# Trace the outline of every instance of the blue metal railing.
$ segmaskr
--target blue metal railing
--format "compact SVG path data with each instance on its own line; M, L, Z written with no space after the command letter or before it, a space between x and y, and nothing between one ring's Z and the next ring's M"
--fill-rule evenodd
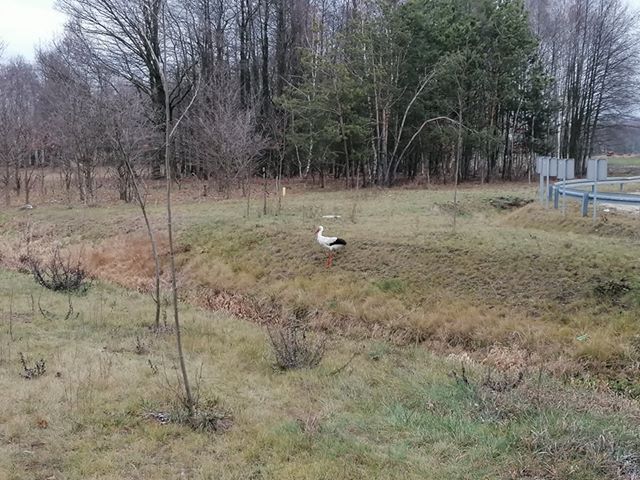
M595 186L596 182L592 180L580 179L557 182L549 186L548 197L549 200L553 199L554 204L554 208L558 208L559 198L563 195L570 198L575 198L581 200L581 212L583 216L587 216L589 203L593 201L629 205L640 206L640 195L627 193L623 193L624 185L630 183L640 183L640 176L633 177L609 177L605 180L599 180L596 185L619 185L620 189L620 193L595 191ZM591 187L590 191L584 189Z

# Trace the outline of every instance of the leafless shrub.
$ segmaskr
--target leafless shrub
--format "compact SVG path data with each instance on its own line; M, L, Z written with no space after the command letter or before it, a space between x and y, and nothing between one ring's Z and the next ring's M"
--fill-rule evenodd
M28 263L34 278L38 284L50 290L58 292L76 292L83 293L88 289L89 285L86 272L82 267L79 261L72 262L70 255L65 259L62 258L59 248L56 248L50 262L44 263L34 258L29 258Z
M136 335L136 340L134 350L136 354L141 355L148 353L148 348L145 344L143 339L139 337L141 336Z
M43 359L38 360L33 367L28 366L27 361L23 353L20 351L20 359L23 369L21 376L26 379L33 379L41 376L46 373L46 367L45 360Z
M524 384L524 371L519 371L514 378L506 372L493 372L489 369L483 379L478 379L470 376L462 363L459 371L454 369L449 376L454 379L457 385L464 388L467 393L471 406L478 418L487 422L503 422L520 416L527 412L538 408L538 403L530 392L521 392L517 389Z
M488 388L493 391L498 393L507 392L516 388L521 385L524 379L524 371L519 371L516 378L509 378L507 374L503 374L501 378L498 379L492 378L492 370L488 368L486 376L484 380L481 385Z
M276 360L276 364L280 369L284 370L316 367L322 359L326 350L326 338L322 337L313 337L308 334L308 328L298 321L289 321L286 325L276 328L267 328L268 333Z
M492 369L488 368L486 374L481 382L476 382L470 379L467 375L464 363L461 363L460 372L459 374L455 369L450 372L450 376L455 380L458 385L472 386L475 388L486 389L498 393L505 393L515 389L523 383L524 379L524 371L519 371L514 379L508 375L508 373L502 372L498 374L499 379L495 377Z

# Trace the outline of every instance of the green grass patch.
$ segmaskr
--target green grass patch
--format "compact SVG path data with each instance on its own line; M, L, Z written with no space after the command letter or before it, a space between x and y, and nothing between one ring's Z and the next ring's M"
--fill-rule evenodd
M460 358L440 358L421 346L399 347L384 341L359 341L335 336L320 367L282 373L273 369L268 341L262 327L233 317L181 305L188 370L196 381L200 398L233 414L233 425L223 433L203 433L178 424L162 425L148 416L149 412L170 410L175 401L171 385L175 386L175 342L171 334L153 334L146 326L153 317L153 306L149 297L99 282L83 296L71 298L76 316L64 321L69 296L43 290L27 275L0 271L0 308L3 313L0 342L0 477L9 479L54 478L129 478L133 470L142 478L205 478L396 479L399 474L408 479L505 478L526 474L533 477L608 479L622 472L629 477L640 468L637 452L640 445L638 404L558 382L543 375L527 374L522 384L512 390L500 392L484 386L485 368L466 359L466 382L456 381L449 372L460 371ZM18 353L46 360L47 373L30 381L21 377ZM45 319L39 308L53 315Z
M624 166L640 166L640 156L615 156L613 157L607 157L608 163L613 165Z
M391 278L389 279L384 279L377 282L374 284L382 291L391 293L400 294L406 291L406 286L405 282L400 279Z

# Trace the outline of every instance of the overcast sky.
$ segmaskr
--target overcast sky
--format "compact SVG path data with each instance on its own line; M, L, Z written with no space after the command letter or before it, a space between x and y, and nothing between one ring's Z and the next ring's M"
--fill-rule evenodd
M48 43L57 33L61 32L65 19L63 15L54 9L55 0L0 0L0 39L8 45L5 54L5 58L17 55L21 55L28 59L33 59L34 48L42 43ZM640 0L626 0L634 7L640 9Z
M56 34L61 32L64 23L65 17L54 9L55 0L0 0L0 39L8 45L5 54L5 58L17 55L21 55L28 59L33 59L34 48L41 44L45 44L53 38Z

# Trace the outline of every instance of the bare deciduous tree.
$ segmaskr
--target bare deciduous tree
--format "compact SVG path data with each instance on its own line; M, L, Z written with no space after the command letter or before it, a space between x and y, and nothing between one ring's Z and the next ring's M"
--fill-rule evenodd
M640 18L638 12L632 12L624 0L565 0L558 2L550 2L542 0L529 0L535 30L540 38L540 52L548 71L556 81L549 86L551 96L555 97L560 109L557 125L559 144L555 146L561 156L576 159L578 170L586 169L586 159L593 150L595 135L601 121L627 113L635 107L639 101L640 41Z
M250 177L255 173L257 159L267 146L266 140L258 131L256 113L251 109L242 109L239 93L233 89L231 82L226 80L210 84L200 97L200 101L195 108L187 129L191 134L187 141L194 143L208 179L214 175L227 196L235 182L240 184L244 195L248 194Z
M139 174L143 169L149 156L153 154L151 146L155 144L154 138L157 133L145 118L144 113L144 107L139 96L126 85L120 85L111 95L108 102L110 122L107 131L107 136L114 155L121 200L127 200L129 195L133 196L141 210L150 244L155 269L154 282L154 299L156 307L154 324L157 331L160 326L161 305L160 286L161 267L156 237L147 211L143 180Z
M69 36L56 44L52 50L39 52L38 59L44 80L42 99L43 107L45 111L43 120L47 123L49 131L60 152L62 169L69 200L71 181L75 179L81 201L85 203L94 203L96 198L96 170L104 159L105 147L103 134L105 130L107 119L104 98L106 94L108 79L105 72L93 68L87 60L88 53L82 46L74 43Z
M36 113L40 84L33 67L18 56L0 69L0 159L3 163L2 174L2 181L5 191L5 201L8 206L11 200L11 190L15 189L16 195L20 195L23 189L25 194L25 203L29 203L34 172L37 165L36 150L39 146Z
M163 0L59 0L58 5L73 20L66 30L78 44L85 44L91 56L91 62L103 68L112 75L126 80L149 98L151 106L151 118L156 127L165 126L165 117L172 118L173 110L188 95L187 74L191 69L181 67L178 60L181 56L180 45L171 44L169 48L161 48L171 41L165 24L160 23L161 9L165 8L165 15L174 15ZM171 87L164 82L157 60L160 60L168 71L174 71L176 80ZM152 165L153 177L159 177L161 164L159 157ZM180 35L176 35L177 41L186 40ZM163 88L171 88L168 93Z

